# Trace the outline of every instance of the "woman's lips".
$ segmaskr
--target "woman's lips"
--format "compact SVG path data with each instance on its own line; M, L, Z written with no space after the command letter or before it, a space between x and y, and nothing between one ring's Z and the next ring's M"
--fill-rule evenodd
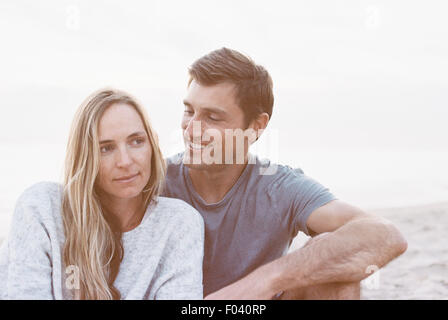
M119 178L113 179L117 182L122 183L127 183L132 181L136 179L139 174L140 173L137 173L133 175L125 176Z

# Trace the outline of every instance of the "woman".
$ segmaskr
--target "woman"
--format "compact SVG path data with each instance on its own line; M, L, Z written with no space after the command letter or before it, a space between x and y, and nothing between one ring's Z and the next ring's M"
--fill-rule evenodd
M203 220L199 213L181 200L158 197L164 182L165 164L154 132L142 107L129 95L118 90L106 89L92 94L78 109L70 133L66 156L64 186L47 182L34 185L23 193L17 203L8 239L1 249L0 260L0 297L7 299L202 299Z

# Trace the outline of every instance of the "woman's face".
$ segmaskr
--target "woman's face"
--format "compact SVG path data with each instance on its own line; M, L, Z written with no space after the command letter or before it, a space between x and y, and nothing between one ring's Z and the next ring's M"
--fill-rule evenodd
M146 185L151 175L151 166L152 148L141 118L133 106L122 103L117 103L108 107L100 119L98 130L98 136L100 143L100 168L96 183L102 193L109 197L124 199L134 198L140 194Z

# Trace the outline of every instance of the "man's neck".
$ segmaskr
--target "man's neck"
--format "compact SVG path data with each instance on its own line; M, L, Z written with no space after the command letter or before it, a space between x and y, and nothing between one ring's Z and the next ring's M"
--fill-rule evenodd
M225 197L225 196L237 181L246 167L248 162L247 156L244 164L227 164L219 166L215 166L209 170L188 168L188 173L192 182L193 186L195 190L207 204L217 203Z

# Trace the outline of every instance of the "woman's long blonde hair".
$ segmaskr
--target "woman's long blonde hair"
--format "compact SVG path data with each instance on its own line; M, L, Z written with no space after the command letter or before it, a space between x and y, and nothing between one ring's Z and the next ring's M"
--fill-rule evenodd
M120 264L123 257L123 249L121 239L122 233L102 206L95 185L100 165L100 155L98 135L98 126L101 116L108 107L116 103L124 103L134 107L140 116L152 147L151 174L148 182L143 191L143 203L145 210L153 199L155 201L160 193L164 182L166 166L158 144L157 137L151 126L145 111L133 97L122 91L107 88L95 92L84 101L78 109L72 124L68 142L65 162L64 185L62 204L62 215L65 238L63 257L65 266L75 266L79 272L79 290L75 290L74 299L120 299L120 293L113 284L118 274Z

